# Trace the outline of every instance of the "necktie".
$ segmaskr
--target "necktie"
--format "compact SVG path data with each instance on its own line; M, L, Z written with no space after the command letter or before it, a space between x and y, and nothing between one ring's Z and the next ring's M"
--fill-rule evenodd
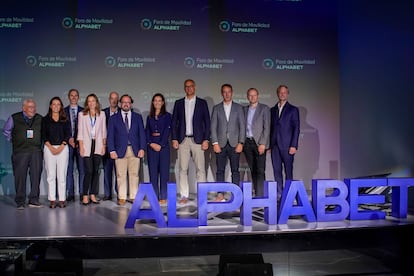
M76 135L75 134L76 122L77 117L76 119L76 110L75 108L71 108L72 122L72 136Z
M129 132L129 126L128 117L128 113L125 113L124 122L125 126L127 131Z

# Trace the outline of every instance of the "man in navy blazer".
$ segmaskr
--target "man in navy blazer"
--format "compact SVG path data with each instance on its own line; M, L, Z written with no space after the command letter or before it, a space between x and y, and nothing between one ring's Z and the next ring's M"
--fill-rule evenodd
M115 160L116 171L117 175L118 193L118 205L125 205L127 198L127 181L129 186L129 202L133 203L138 189L139 179L139 175L140 159L144 157L144 149L146 145L146 140L142 116L131 109L133 101L132 97L129 95L124 95L120 97L121 108L121 112L117 113L110 117L108 125L108 134L107 141L108 149L111 158Z
M68 165L66 182L67 196L67 201L75 201L74 192L74 165L76 161L78 172L78 176L79 194L82 196L84 173L84 167L83 158L80 156L78 144L76 137L77 137L78 125L77 127L78 122L77 117L79 112L83 111L82 107L78 105L79 97L79 93L77 89L70 89L68 93L69 105L64 108L65 113L70 120L71 130L71 136L69 140L69 160Z
M286 85L280 85L277 89L277 96L279 100L274 107L271 108L271 127L270 140L271 156L275 181L277 182L278 192L278 198L280 199L283 189L282 164L284 167L285 176L286 180L293 180L293 166L294 156L297 150L300 130L299 109L295 106L291 105L288 101L289 90Z
M115 186L115 189L117 192L117 183L115 179L115 185L113 183L113 171L116 175L115 165L115 161L110 157L108 150L103 157L104 181L104 195L103 200L112 200L112 196L113 186ZM120 113L119 102L119 95L116 91L109 92L109 106L102 110L105 112L107 129L108 129L108 123L111 116L115 114Z
M196 92L195 82L188 78L184 83L184 90L187 96L177 100L174 106L172 118L172 145L174 149L178 150L179 174L179 192L181 196L179 203L184 204L188 202L189 191L188 178L188 169L191 156L194 161L196 169L196 178L197 182L206 182L205 160L204 153L208 148L210 136L210 116L207 103L204 99L196 97Z

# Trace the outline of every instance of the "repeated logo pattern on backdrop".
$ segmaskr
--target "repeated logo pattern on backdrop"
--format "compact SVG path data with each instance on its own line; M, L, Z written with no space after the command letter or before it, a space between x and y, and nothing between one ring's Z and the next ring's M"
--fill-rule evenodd
M232 83L234 90L233 100L246 106L246 90L252 86L260 91L259 100L272 107L276 102L275 89L280 84L287 84L290 89L290 101L300 107L303 122L299 148L304 154L297 153L295 172L310 186L307 180L313 177L336 177L333 164L339 164L339 97L336 1L325 1L323 9L308 1L238 1L234 0L216 1L193 1L190 6L186 1L100 1L98 6L90 1L74 1L70 0L31 2L16 0L1 4L0 17L0 124L4 123L9 115L21 109L21 103L28 98L36 98L39 114L46 114L50 97L60 96L67 105L67 92L71 87L80 90L80 105L88 93L97 93L103 106L107 106L108 93L113 90L132 95L135 109L145 118L149 111L151 97L155 93L163 93L166 98L167 110L171 112L175 100L184 96L183 83L186 78L195 79L197 96L207 99L210 108L221 101L220 86L224 83ZM1 182L12 183L10 156L11 146L6 140L0 139L0 162ZM240 169L246 171L247 164L242 164ZM273 178L270 168L267 178ZM13 189L9 185L2 190Z

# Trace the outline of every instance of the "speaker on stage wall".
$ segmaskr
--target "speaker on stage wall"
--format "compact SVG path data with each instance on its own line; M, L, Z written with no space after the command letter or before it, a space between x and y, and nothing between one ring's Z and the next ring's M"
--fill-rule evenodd
M262 276L262 275L271 276L273 275L273 271L271 263L264 263L263 256L260 254L241 254L239 255L220 255L219 264L219 271L218 276L245 276L249 275Z

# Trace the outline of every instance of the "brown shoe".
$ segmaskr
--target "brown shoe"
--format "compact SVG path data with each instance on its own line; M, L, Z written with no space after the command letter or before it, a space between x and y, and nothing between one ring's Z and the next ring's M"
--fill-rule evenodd
M87 206L89 204L89 200L87 195L83 195L85 196L82 196L82 202L81 200L82 205Z
M188 203L188 198L183 197L183 199L182 197L179 201L179 204L184 204Z
M50 208L54 209L55 207L56 209L56 202L54 201L50 201Z
M95 195L91 195L90 198L90 202L94 204L99 204L99 200L97 199Z
M126 200L124 199L119 199L118 201L118 205L122 206L126 204Z
M66 201L59 201L59 207L61 208L65 208L66 207L65 202Z
M164 199L160 199L162 200L159 200L159 204L161 205L165 205L167 202L168 201Z
M225 202L226 200L223 193L218 193L215 200L217 202Z

